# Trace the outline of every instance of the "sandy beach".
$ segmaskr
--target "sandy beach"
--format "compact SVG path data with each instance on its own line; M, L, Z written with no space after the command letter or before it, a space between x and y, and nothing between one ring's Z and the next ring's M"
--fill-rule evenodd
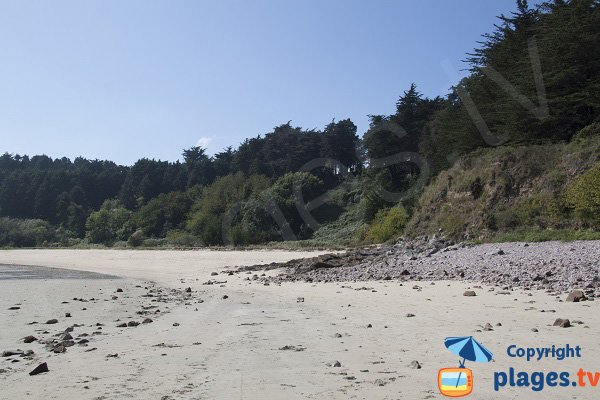
M520 371L569 371L575 380L577 370L600 371L598 342L600 322L598 301L565 302L566 295L554 296L540 290L514 289L507 291L474 282L454 281L378 281L318 283L296 282L267 283L259 279L262 274L277 275L279 270L226 273L234 266L275 263L320 254L278 251L137 251L101 250L12 250L0 252L0 264L9 265L0 270L0 350L34 350L34 354L5 356L0 359L0 399L323 399L441 399L437 386L438 369L458 367L458 359L443 346L444 337L472 335L494 353L493 363L466 363L474 372L473 398L502 399L596 399L600 387L547 387L538 392L526 387L503 387L494 391L494 372ZM531 360L507 356L507 347L558 347L568 344L581 347L581 358ZM70 326L73 345L56 354L46 342L60 341ZM43 361L51 371L34 376L27 374ZM574 326L567 328L552 326L556 318L568 318ZM26 268L16 266L41 266L88 272L78 274L36 267ZM38 340L24 344L23 338L31 334ZM476 297L463 296L467 289L476 292ZM140 325L119 327L132 321Z

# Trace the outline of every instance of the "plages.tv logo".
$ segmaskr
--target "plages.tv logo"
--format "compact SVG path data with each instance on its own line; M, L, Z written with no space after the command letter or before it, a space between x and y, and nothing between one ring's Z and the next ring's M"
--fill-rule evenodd
M471 370L465 367L465 361L482 362L488 362L492 360L493 354L471 336L465 336L463 337L449 337L444 340L444 344L448 350L462 358L458 368L444 368L439 370L438 375L438 386L441 394L448 397L462 397L471 394L473 387L473 374Z

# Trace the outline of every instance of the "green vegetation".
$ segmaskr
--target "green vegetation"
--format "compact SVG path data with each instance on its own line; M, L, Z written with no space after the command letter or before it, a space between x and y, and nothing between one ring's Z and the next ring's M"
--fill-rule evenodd
M400 232L402 232L408 221L408 215L405 209L400 206L396 206L389 209L380 210L377 214L374 220L366 231L364 239L366 242L373 243L381 243L398 236Z
M486 240L596 237L600 224L600 12L598 0L554 0L531 9L525 0L518 0L514 14L502 16L494 31L485 35L481 46L468 55L469 75L457 83L445 97L425 98L414 84L399 97L393 115L371 115L371 127L360 140L352 120L333 121L321 129L304 129L289 122L211 156L198 146L183 150L181 162L141 159L128 168L108 161L5 154L0 157L0 246L102 245L140 247L181 246L260 245L284 241L295 246L342 246L391 240L403 234L420 235L441 232L457 239ZM302 211L307 203L310 216Z

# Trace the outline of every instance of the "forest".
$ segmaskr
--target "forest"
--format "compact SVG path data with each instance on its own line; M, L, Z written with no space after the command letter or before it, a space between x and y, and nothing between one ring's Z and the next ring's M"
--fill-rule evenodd
M600 2L595 0L553 0L531 8L525 0L518 0L513 14L500 16L497 25L481 39L479 47L464 57L469 74L454 85L446 95L430 98L421 95L416 84L402 90L393 115L370 115L370 130L359 133L351 119L332 121L320 130L299 128L289 121L257 136L255 132L236 148L229 147L211 156L200 146L182 150L182 161L172 162L142 158L129 167L105 160L71 159L4 153L0 158L0 246L11 247L92 245L121 246L205 246L262 244L281 241L302 241L312 245L378 243L408 233L419 224L428 195L427 185L439 185L440 175L447 179L448 170L480 151L503 151L504 157L528 146L566 146L577 140L590 140L587 150L596 161L600 152L594 139L600 131ZM505 226L496 221L485 226L486 232L530 228L561 227L567 219L574 221L569 227L594 231L600 227L600 164L592 161L561 185L556 194L555 220L532 219ZM478 197L485 192L485 182L469 181L469 192ZM441 221L418 233L433 233L443 228ZM465 232L461 225L450 229L452 236L461 237Z

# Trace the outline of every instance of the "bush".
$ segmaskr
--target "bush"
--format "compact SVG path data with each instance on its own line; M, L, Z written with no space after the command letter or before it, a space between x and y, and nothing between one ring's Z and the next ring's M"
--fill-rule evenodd
M266 177L258 175L245 176L243 173L238 173L218 178L213 184L205 188L193 206L186 223L186 229L201 239L204 244L209 245L214 245L223 244L222 232L223 218L226 213L254 194L258 193L269 186L269 181Z
M581 220L595 224L600 223L600 163L598 163L589 170L580 176L565 189L565 200L568 207L572 208Z
M172 192L170 193L164 193L151 200L133 215L132 220L134 225L141 230L145 236L162 237L171 229L178 229L184 222L187 214L191 207L191 198L187 193L181 192Z
M24 219L0 218L0 246L13 247L31 247L40 246L48 242L56 241L55 231L51 225L46 221L35 219Z
M132 232L130 221L131 212L126 209L116 200L106 200L99 211L91 213L86 222L86 238L91 243L98 243L110 245L119 240L123 241L128 239Z
M365 241L372 243L382 243L400 234L408 222L408 215L405 209L400 206L396 206L389 209L379 211L375 217L373 222L366 232Z
M196 247L201 246L201 242L197 237L193 235L188 232L180 230L172 230L167 233L166 238L167 242L175 246Z

